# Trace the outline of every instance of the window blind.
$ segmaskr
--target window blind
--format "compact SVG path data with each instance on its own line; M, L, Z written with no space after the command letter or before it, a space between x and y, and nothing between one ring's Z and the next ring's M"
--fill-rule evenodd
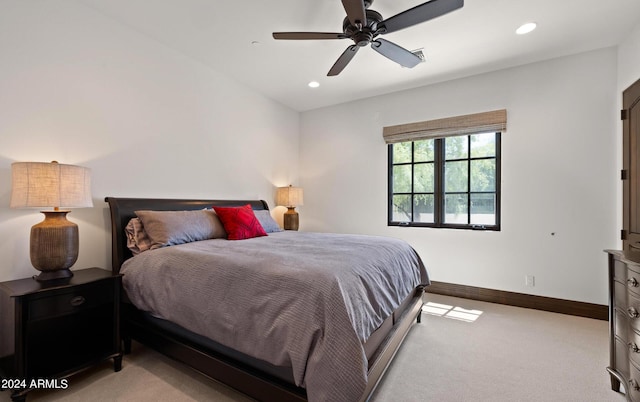
M383 127L383 138L387 144L409 141L438 138L461 135L465 135L489 132L502 132L506 131L506 126L507 116L506 109L492 111L419 122Z

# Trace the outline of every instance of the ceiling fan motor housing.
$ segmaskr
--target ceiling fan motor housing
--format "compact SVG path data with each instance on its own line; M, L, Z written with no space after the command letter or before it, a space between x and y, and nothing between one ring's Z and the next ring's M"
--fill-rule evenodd
M362 47L368 44L378 35L377 31L378 25L383 19L382 15L376 11L367 9L366 12L367 22L366 26L359 27L352 24L347 16L343 22L343 32L359 46Z

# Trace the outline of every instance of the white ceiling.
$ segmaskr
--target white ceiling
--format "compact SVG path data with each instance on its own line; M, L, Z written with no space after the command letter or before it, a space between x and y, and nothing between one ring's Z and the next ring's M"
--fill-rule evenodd
M428 61L412 69L403 68L368 48L361 49L341 74L333 78L325 75L352 40L304 41L275 41L270 34L275 31L341 32L345 12L340 0L79 0L83 4L208 66L298 111L303 111L414 87L619 44L640 21L640 0L466 0L463 8L432 20L383 37L409 50L423 48ZM371 8L387 18L425 1L421 0L375 0ZM539 25L534 32L521 36L513 33L518 26L532 20ZM318 81L321 87L313 89L306 85L313 80Z

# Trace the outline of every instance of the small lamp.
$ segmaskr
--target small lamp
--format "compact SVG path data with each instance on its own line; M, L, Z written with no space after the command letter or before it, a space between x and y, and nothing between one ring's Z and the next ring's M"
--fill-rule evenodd
M279 206L284 206L288 208L283 217L284 219L284 230L298 230L299 226L299 214L295 211L295 207L298 206L303 205L303 192L302 188L290 186L286 187L278 187L276 194L276 204Z
M90 186L90 170L84 167L62 164L54 161L50 163L36 162L17 162L12 164L12 188L10 208L53 207L51 211L41 211L45 216L44 220L31 228L30 241L30 257L32 265L41 272L35 279L39 281L45 281L72 277L73 273L68 269L77 261L79 245L78 225L67 220L66 216L69 210L61 210L60 207L92 207L92 200Z

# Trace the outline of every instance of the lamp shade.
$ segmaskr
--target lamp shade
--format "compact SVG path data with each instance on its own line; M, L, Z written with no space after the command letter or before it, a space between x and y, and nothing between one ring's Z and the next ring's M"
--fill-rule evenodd
M276 194L276 203L278 206L293 207L303 205L303 192L302 188L295 187L291 186L285 187L278 187Z
M80 166L61 164L54 161L50 163L38 162L17 162L12 164L12 188L10 208L42 207L92 207L90 169Z

